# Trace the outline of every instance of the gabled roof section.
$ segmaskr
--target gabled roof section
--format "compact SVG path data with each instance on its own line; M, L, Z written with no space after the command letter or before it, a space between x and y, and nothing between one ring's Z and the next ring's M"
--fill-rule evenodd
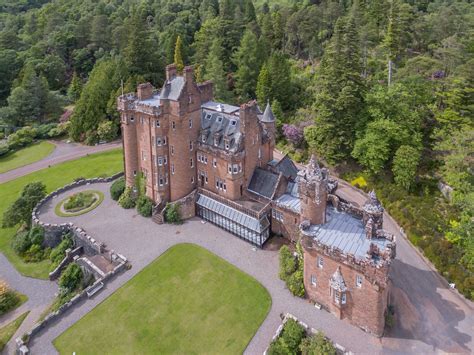
M287 179L295 180L297 176L299 170L298 169L294 163L288 156L289 155L285 155L279 162L274 165L274 167L277 171L282 173Z
M178 100L180 96L185 84L185 80L183 76L177 76L172 79L172 80L165 82L160 94L160 98L164 100L165 99L176 101Z
M278 180L278 175L266 170L260 168L256 168L249 183L248 190L258 195L266 198L271 199L275 190L277 186Z
M201 117L201 126L200 137L199 139L201 143L207 145L232 152L237 152L241 146L242 136L240 129L240 121L238 116L231 114L210 110L211 109L202 108Z

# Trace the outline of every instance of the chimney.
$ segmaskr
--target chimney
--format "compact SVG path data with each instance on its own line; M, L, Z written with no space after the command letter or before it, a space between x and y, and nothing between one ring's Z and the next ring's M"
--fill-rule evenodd
M175 64L171 64L166 66L166 77L167 81L171 81L172 80L176 77L177 73L177 69Z
M193 66L187 66L184 69L184 73L186 83L187 82L194 82L194 70Z
M145 100L150 99L153 95L153 86L150 84L152 83L146 82L148 83L139 84L137 88L137 95L139 100Z

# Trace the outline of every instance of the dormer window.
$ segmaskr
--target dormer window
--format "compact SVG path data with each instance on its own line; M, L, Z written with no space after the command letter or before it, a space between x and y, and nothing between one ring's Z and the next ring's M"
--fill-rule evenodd
M235 120L231 120L231 126L236 126L237 121Z
M220 123L223 121L223 117L222 116L218 116L217 118L217 122Z
M208 113L208 115L207 113L205 117L208 121L211 117L211 114Z

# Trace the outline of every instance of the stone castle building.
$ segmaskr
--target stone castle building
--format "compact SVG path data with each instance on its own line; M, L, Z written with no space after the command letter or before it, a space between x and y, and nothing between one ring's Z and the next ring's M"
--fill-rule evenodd
M161 90L155 90L150 83L138 85L137 92L120 96L117 102L121 117L126 182L128 187L134 187L137 176L141 176L144 182L146 195L154 201L153 219L158 223L163 223L163 212L166 205L178 203L183 217L188 218L196 215L259 247L263 246L271 235L280 235L293 242L301 241L304 252L304 283L307 296L337 316L379 336L383 335L384 319L390 290L389 265L395 254L394 237L383 231L383 209L373 192L363 208L358 208L337 196L337 182L312 157L306 168L300 169L286 156L279 160L274 158L276 126L275 119L269 104L262 112L254 100L239 107L213 101L213 82L195 83L192 67L186 67L181 75L173 64L166 67L166 81Z

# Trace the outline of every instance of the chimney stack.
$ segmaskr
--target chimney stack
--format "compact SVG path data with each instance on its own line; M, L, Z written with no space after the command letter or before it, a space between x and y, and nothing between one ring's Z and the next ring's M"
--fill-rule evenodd
M171 81L172 80L176 77L177 73L177 69L175 64L171 64L166 66L166 77L167 81Z

